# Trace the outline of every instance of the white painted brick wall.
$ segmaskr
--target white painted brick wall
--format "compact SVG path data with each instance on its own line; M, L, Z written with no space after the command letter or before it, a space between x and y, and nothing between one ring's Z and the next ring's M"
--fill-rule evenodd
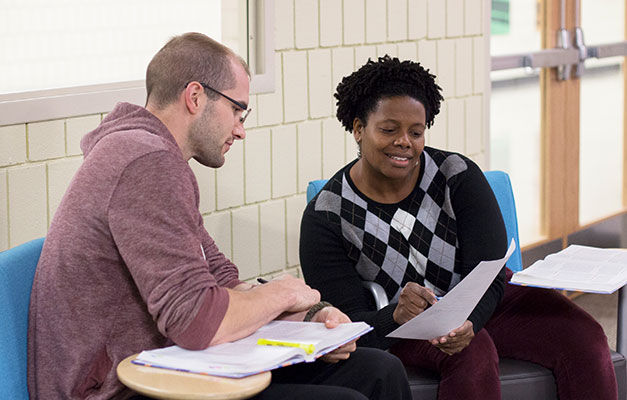
M101 123L101 118L99 114L93 115L67 119L66 122L66 139L67 147L66 151L68 156L78 155L82 154L80 147L80 141L85 134L95 129Z
M478 94L483 92L485 88L485 68L490 67L485 65L485 37L477 37L473 39L473 53L474 69L473 73L474 77L473 82L474 84L473 89L474 89L473 93Z
M82 163L82 157L78 156L49 162L48 165L48 211L49 219L48 223L50 223L71 180Z
M42 162L9 168L7 171L8 175L9 211L9 230L10 246L13 247L33 239L46 236L48 219L47 212L47 200L46 167Z
M427 37L430 39L436 39L443 38L446 33L446 0L428 0L427 5Z
M291 122L305 120L308 116L308 101L309 97L307 87L307 56L306 52L298 51L283 52L283 76L284 98L284 118L285 122Z
M436 75L438 70L437 65L437 41L423 40L418 43L418 60L423 67L429 70L430 73Z
M202 214L214 211L216 207L216 170L203 166L192 158L189 162L189 164L195 175L198 183L200 197L199 202L199 209Z
M438 66L437 71L437 83L441 86L443 95L445 99L452 98L455 94L455 39L445 39L443 40L439 40L437 44L437 62Z
M302 214L306 205L306 196L304 194L293 197L286 198L286 215L287 237L287 263L288 267L299 265L299 247L300 225Z
M355 69L359 69L362 66L367 62L369 58L373 60L377 60L377 47L373 45L366 46L360 46L355 48Z
M388 43L388 44L377 45L377 57L382 57L387 54L391 57L398 57L398 48L396 44L392 43Z
M468 156L484 171L490 170L488 168L488 161L485 153L479 153L477 154L469 154Z
M358 152L358 147L352 134L352 132L345 137L345 147L346 151L345 158L345 164L349 162L354 160L357 156Z
M448 124L447 105L446 101L441 104L441 106L439 114L435 116L434 123L428 131L426 137L426 142L429 146L442 149L448 149L447 128Z
M320 21L324 21L324 23L320 25L320 46L325 47L338 46L342 44L342 36L343 32L342 19L342 1L334 0L320 0Z
M276 53L275 58L275 91L271 93L261 94L257 95L258 121L258 126L266 126L278 124L283 121L283 103L282 62L281 53Z
M448 150L461 153L465 153L466 144L465 141L465 129L466 125L465 120L465 100L454 98L447 101L447 105L448 125L447 129L448 135Z
M245 180L246 184L245 199L246 203L251 203L271 199L271 138L269 129L262 129L249 132L244 142L245 148Z
M395 42L408 39L408 4L407 0L388 0L387 9L387 20L388 32L387 39Z
M343 78L351 73L355 70L354 65L354 49L350 47L348 48L337 48L332 50L332 94L334 94L339 83ZM333 113L335 110L335 99L333 99Z
M294 0L275 0L275 48L278 50L290 49L294 47L294 37L295 33L294 28Z
M399 43L397 47L398 49L398 55L399 59L403 60L407 60L420 61L418 58L418 48L416 42L408 42L404 43Z
M230 259L232 259L232 232L231 211L223 211L214 213L203 218L204 226L207 231L216 244L219 249L224 255Z
M0 127L0 166L4 166L26 162L27 154L26 125L22 124L23 125L16 125Z
M295 46L299 49L304 49L318 47L319 28L318 19L318 1L306 0L294 0L295 30Z
M28 148L28 157L30 161L37 161L65 156L65 124L63 120L48 121L33 123L27 125Z
M344 158L345 152L345 137L349 135L343 128L337 119L327 119L322 122L322 178L327 179L331 177L336 172L345 164Z
M217 189L217 204L216 206L218 210L239 206L244 204L244 168L243 145L242 141L235 141L225 156L226 162L221 168L217 169L216 175Z
M428 14L427 9L427 0L408 0L408 17L409 21L408 28L408 38L411 40L421 39L426 37L428 24L427 19Z
M333 106L332 97L333 90L332 86L331 65L331 51L327 49L308 51L308 66L309 88L309 114L310 118L317 118L326 117L331 115Z
M343 37L345 45L350 45L361 44L365 42L365 7L364 0L343 0Z
M295 194L297 190L297 137L295 124L277 127L272 129L271 137L272 147L272 197L276 198L285 196Z
M286 224L285 201L281 199L267 202L260 205L260 251L261 273L266 274L282 270L286 265Z
M472 49L473 43L473 38L460 38L455 40L455 59L456 77L455 81L456 87L455 94L458 96L467 96L473 94L473 62L474 62Z
M483 19L483 0L464 0L465 4L464 8L465 24L465 35L479 35L482 33Z
M366 43L383 43L386 39L387 33L386 2L379 0L365 0L366 4L366 12L365 10L366 21L365 25L366 31Z
M298 125L298 192L305 192L309 181L322 178L321 174L322 170L321 121L309 121Z
M464 4L464 0L446 0L446 10L447 8L446 17L446 33L447 37L458 37L464 35L464 15L463 10ZM455 9L459 12L454 12Z
M238 266L240 273L240 279L244 280L252 278L260 274L259 243L259 205L246 206L233 210L232 215L232 228L233 234L232 238L233 248L233 262Z
M249 99L249 109L251 109L250 113L247 117L244 126L246 130L254 128L258 126L258 109L257 100L258 96L250 94Z

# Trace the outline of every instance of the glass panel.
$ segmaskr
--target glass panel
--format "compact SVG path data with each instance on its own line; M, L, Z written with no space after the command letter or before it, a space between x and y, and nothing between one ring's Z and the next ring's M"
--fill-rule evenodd
M584 225L622 210L623 166L623 111L624 107L623 70L623 57L602 59L590 59L585 61L585 72L581 81L580 114L580 209L579 216L580 224ZM582 26L586 43L590 45L624 40L624 0L588 0L582 4Z
M622 210L623 161L623 57L603 60L587 60L585 74L581 81L580 142L580 225L594 221Z
M512 182L516 204L519 225L520 247L542 239L540 168L541 162L540 139L541 97L538 74L522 78L509 78L502 80L497 80L499 73L493 71L492 76L490 143L490 169L507 171Z
M181 2L172 2L164 0L111 0L104 2L89 0L5 0L0 16L0 94L139 80L144 79L146 65L157 50L173 35L191 31L202 32L218 40L222 39L221 0L185 0ZM226 24L230 27L246 24L245 14L233 5ZM246 42L239 50L241 55L246 56ZM229 40L228 45L237 49L239 43Z
M517 209L521 247L542 239L541 211L540 172L541 159L540 134L541 97L538 72L527 68L491 72L492 83L490 121L490 168L507 171L512 181ZM540 50L541 46L540 1L530 0L524 1L502 0L492 0L491 38L491 56L528 52Z
M623 41L624 37L624 0L582 0L581 13L581 25L583 29L585 42L588 44L594 44Z
M491 56L540 50L541 45L540 7L541 5L541 0L512 1L514 0L492 0L491 23Z

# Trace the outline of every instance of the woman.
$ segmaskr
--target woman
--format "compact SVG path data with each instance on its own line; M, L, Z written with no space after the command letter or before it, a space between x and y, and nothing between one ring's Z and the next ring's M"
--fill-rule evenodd
M307 282L354 321L363 320L374 326L374 330L357 344L388 349L406 364L436 370L440 375L439 399L500 399L498 356L532 361L554 370L560 399L617 399L617 386L606 338L601 327L592 317L557 292L505 284L512 274L506 267L501 271L464 324L447 335L429 340L393 340L385 338L387 334L437 301L435 296L445 295L481 261L502 258L507 246L505 229L497 202L480 168L462 155L425 146L425 131L431 126L443 100L433 76L419 64L386 56L367 63L357 71L344 78L337 88L337 117L347 131L352 133L360 149L358 158L337 172L307 207L302 220L300 250L302 268ZM382 285L392 302L378 312L362 288L361 280L377 282Z

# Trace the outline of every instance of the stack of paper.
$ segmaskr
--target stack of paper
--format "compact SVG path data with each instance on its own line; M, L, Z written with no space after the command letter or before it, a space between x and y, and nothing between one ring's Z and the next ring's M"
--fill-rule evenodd
M368 324L361 322L342 324L332 329L327 329L323 323L284 321L272 321L248 337L232 342L214 346L198 351L186 350L177 346L141 352L132 362L136 364L221 376L238 378L302 362L311 362L324 355L372 330Z
M525 285L538 287L598 293L612 293L627 283L627 250L619 249L605 249L576 245L572 245L561 251L548 256L543 260L538 261L522 271L515 273L511 281L512 284Z

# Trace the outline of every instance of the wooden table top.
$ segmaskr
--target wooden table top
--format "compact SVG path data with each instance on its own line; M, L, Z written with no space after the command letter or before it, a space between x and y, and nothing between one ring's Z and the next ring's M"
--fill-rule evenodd
M136 353L123 360L117 367L117 377L125 385L138 393L158 399L182 399L186 400L221 399L245 399L251 397L265 389L270 383L272 375L269 371L243 378L229 378L206 375L145 366L134 364L130 361L136 358Z

